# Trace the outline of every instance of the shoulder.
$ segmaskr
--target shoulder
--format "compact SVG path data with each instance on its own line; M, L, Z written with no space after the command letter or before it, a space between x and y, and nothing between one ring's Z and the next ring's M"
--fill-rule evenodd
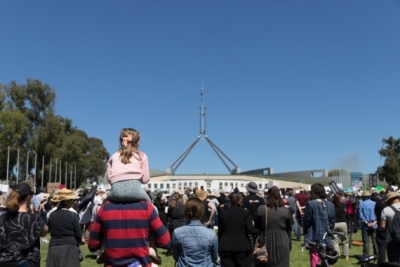
M139 151L140 156L141 154L142 160L148 159L148 156L144 153L145 152Z

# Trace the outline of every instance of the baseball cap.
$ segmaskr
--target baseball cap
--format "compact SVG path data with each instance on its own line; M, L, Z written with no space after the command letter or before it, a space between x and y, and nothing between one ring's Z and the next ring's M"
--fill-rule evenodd
M13 191L14 190L20 193L21 196L33 195L34 193L31 188L28 184L24 182L21 182L19 183L13 187Z

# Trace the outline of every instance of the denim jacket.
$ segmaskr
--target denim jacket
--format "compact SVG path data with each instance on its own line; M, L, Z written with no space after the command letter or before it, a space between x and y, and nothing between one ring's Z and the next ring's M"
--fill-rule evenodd
M334 228L335 220L335 212L334 205L330 202L326 200L311 200L307 202L305 212L304 223L305 233L306 231L305 241L318 242L322 240L325 233ZM329 245L331 242L331 238L326 236L326 241ZM323 204L325 204L326 208L325 210ZM328 221L329 223L329 229L328 228ZM328 213L328 219L326 218Z
M218 244L217 237L213 230L207 228L199 221L189 221L187 224L174 230L171 243L174 258L177 262L177 267L212 267L214 262L216 262L218 258Z

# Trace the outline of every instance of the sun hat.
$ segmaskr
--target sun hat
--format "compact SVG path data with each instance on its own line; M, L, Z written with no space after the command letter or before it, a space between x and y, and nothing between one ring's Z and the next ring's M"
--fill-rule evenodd
M221 194L219 195L224 194L225 196L226 193L224 189L221 189L219 193Z
M201 189L197 189L195 192L195 197L201 200L202 201L204 201L207 197L207 193L205 191Z
M259 189L258 191L258 187L256 183L254 182L249 182L245 187L248 192L257 193L258 193Z
M24 182L21 182L19 183L13 187L13 191L14 190L20 193L21 196L33 195L34 193L31 188L28 184Z
M395 192L390 192L386 194L386 200L385 198L384 203L388 202L392 199L395 198L399 198L400 196L400 195L399 195Z
M43 200L44 200L49 198L50 194L46 193L44 193L43 196Z
M52 196L50 200L52 202L56 203L60 202L59 197L59 196L55 194L55 195Z
M362 194L362 197L367 197L371 196L371 193L369 191L365 190L364 190Z
M62 189L57 191L56 194L58 196L58 200L61 202L64 201L77 199L79 198L78 193L77 195L74 191L64 188Z

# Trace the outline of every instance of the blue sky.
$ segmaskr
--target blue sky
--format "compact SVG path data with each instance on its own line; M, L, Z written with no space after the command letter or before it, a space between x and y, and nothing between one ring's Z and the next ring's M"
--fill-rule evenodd
M2 1L0 9L0 83L7 84L13 80L24 84L28 78L38 79L52 86L57 93L56 114L72 119L74 124L91 136L101 138L110 154L117 150L119 130L124 127L133 127L141 132L142 138L140 147L149 157L150 168L165 171L198 136L200 117L200 89L203 84L206 110L206 130L209 138L244 171L264 167L273 167L275 173L309 169L332 168L334 158L356 151L365 160L361 171L368 174L384 163L377 152L382 146L382 139L391 136L400 138L400 125L398 120L400 92L400 1L200 1ZM193 173L225 173L229 172L206 143L200 141L177 170L178 174Z

